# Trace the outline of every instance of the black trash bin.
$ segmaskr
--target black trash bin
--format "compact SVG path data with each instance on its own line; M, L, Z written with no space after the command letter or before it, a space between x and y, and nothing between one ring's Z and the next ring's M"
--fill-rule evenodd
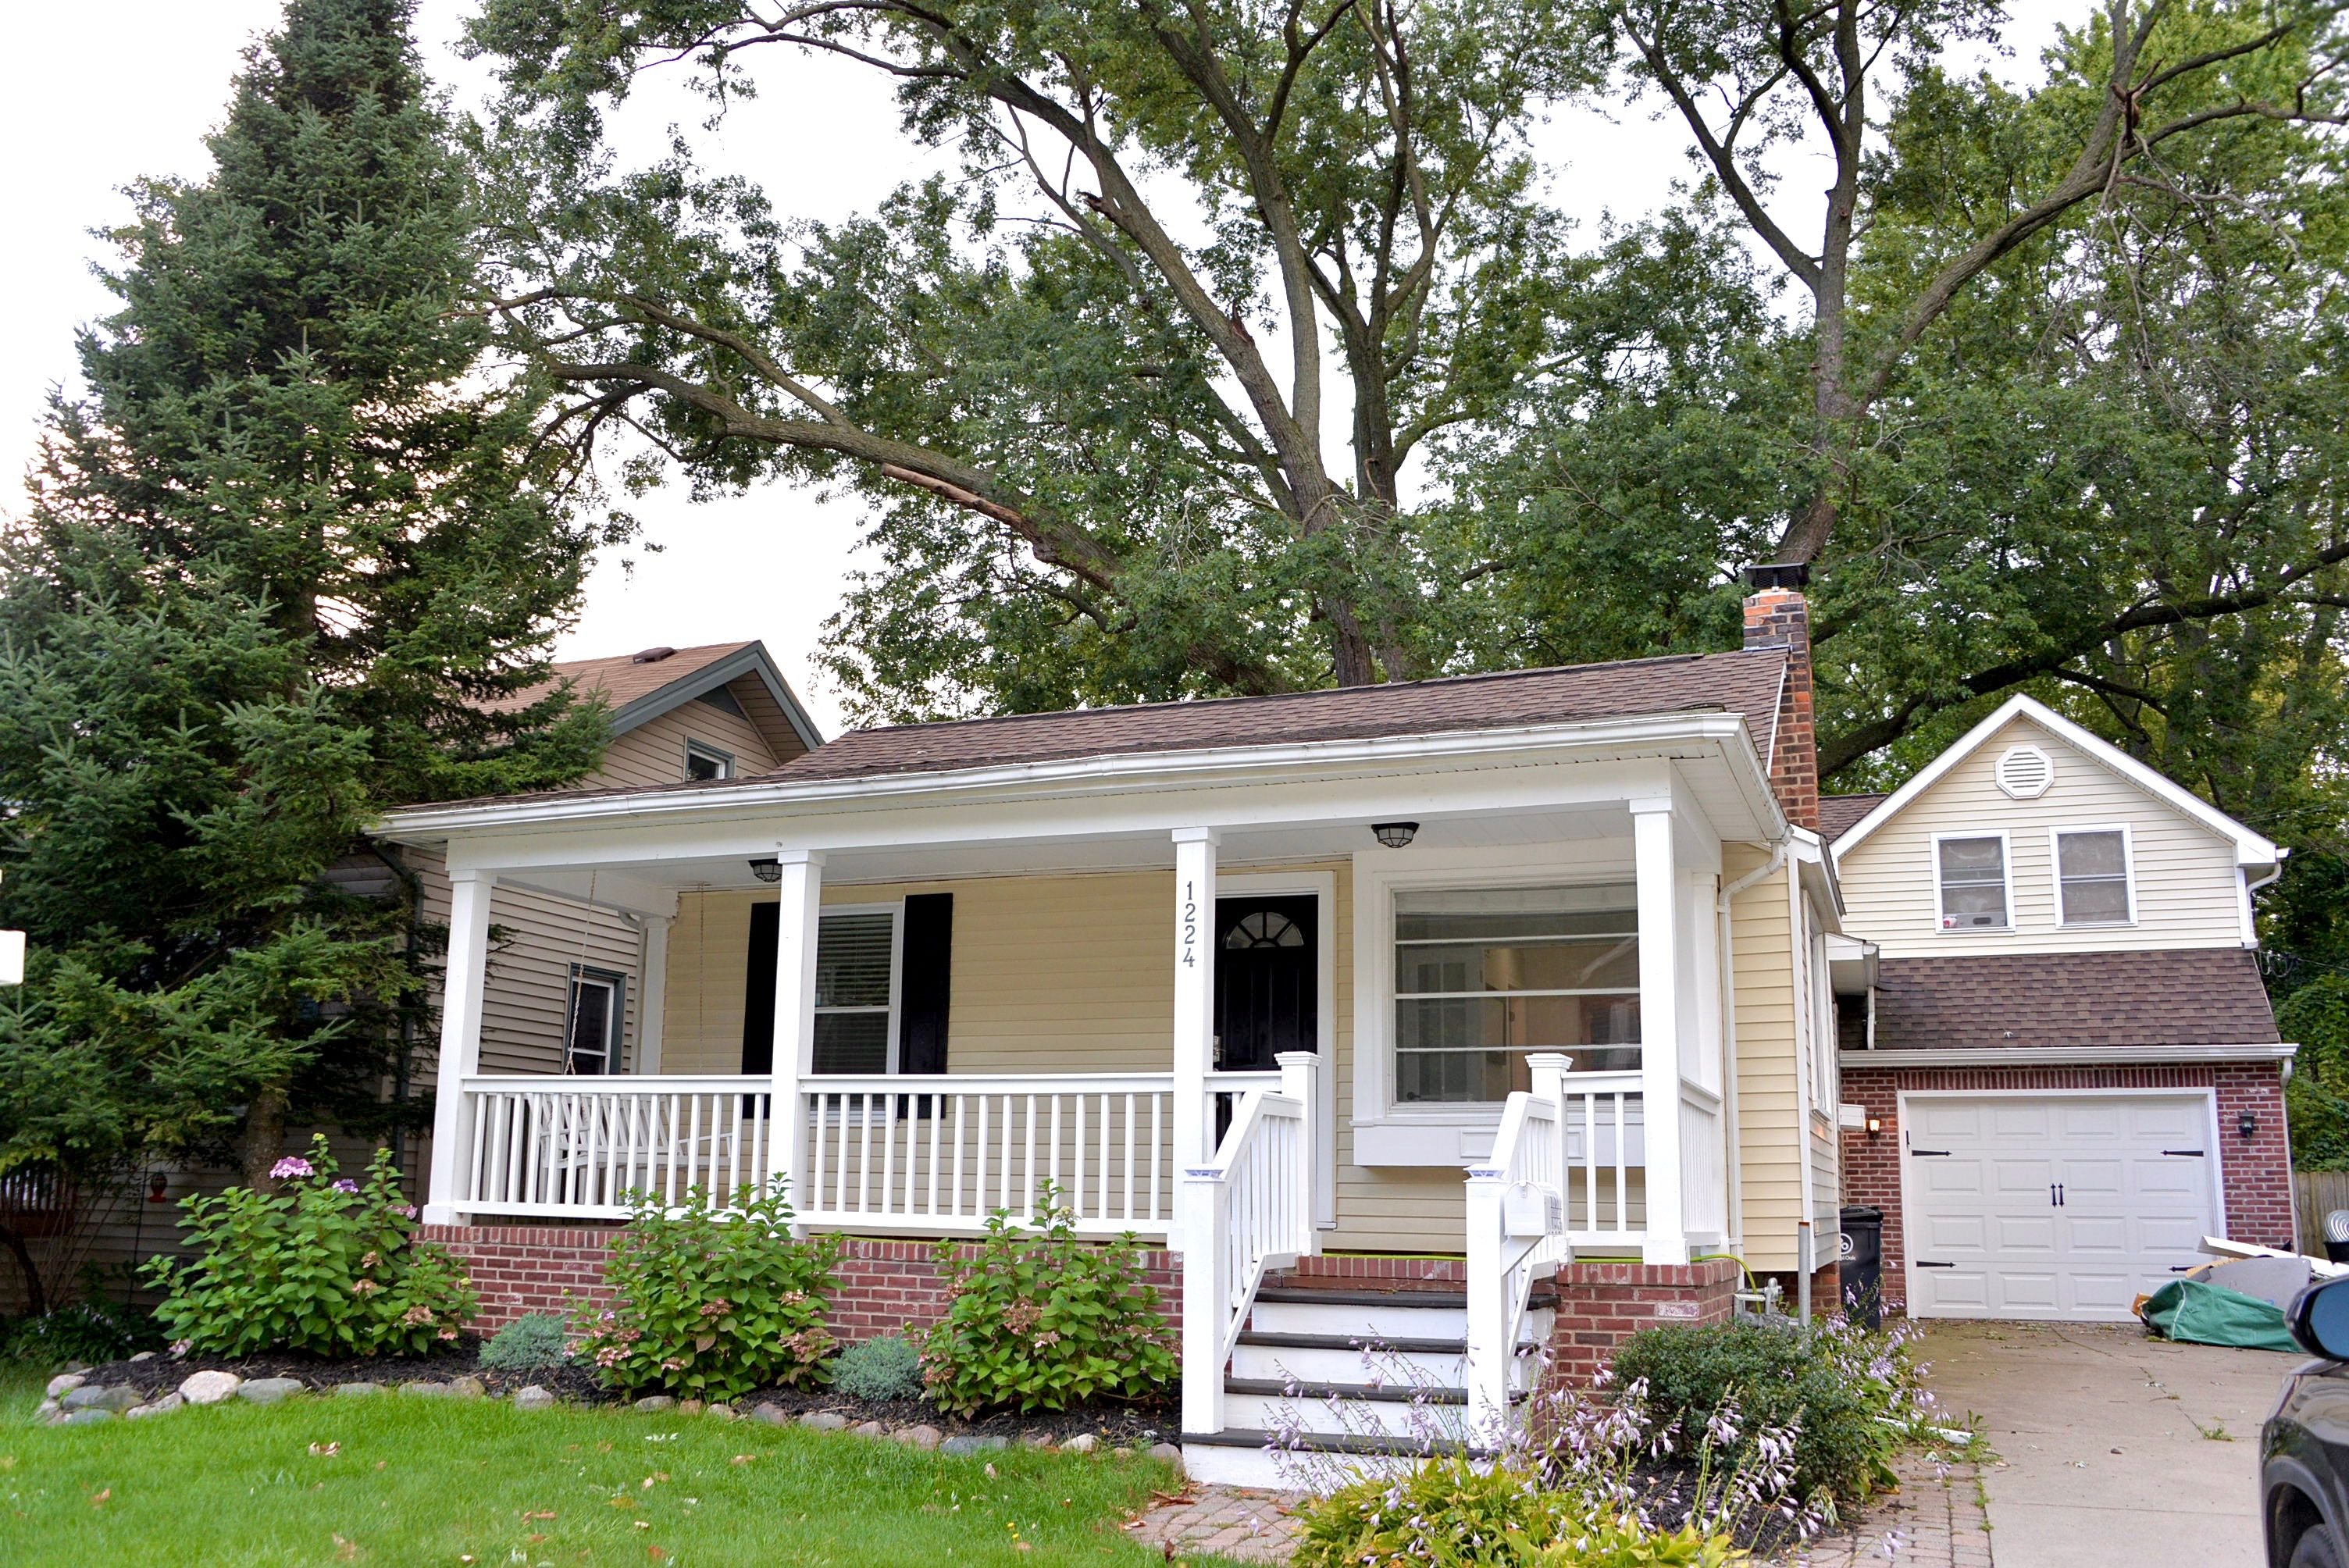
M1869 1205L1845 1206L1840 1212L1838 1282L1845 1315L1870 1329L1881 1326L1882 1211Z

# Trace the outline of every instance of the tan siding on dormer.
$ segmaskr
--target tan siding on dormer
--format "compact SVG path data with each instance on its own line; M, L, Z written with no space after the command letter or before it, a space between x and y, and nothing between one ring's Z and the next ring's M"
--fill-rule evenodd
M779 766L758 727L709 703L690 699L615 738L601 768L587 786L656 786L684 781L687 741L696 739L734 756L738 778L750 778Z
M1847 933L1878 944L1885 958L2038 952L2102 951L2240 944L2240 878L2230 842L2022 716L2017 717L1838 861ZM2127 926L2058 926L2051 830L2127 824L2133 838L2136 923ZM2013 931L2001 933L1938 931L1932 854L1934 834L2002 830L2010 836ZM1998 789L1992 774L1998 759L2011 746L2028 743L2040 747L2054 763L2055 781L2038 799L2016 800Z

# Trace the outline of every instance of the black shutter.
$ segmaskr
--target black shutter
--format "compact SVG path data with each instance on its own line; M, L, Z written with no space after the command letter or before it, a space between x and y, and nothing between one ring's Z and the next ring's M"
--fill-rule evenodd
M772 1071L779 939L780 901L755 903L751 906L747 959L741 1072L747 1076L769 1073Z
M942 1074L947 1070L953 913L952 893L912 894L905 899L900 998L900 1071L909 1074Z

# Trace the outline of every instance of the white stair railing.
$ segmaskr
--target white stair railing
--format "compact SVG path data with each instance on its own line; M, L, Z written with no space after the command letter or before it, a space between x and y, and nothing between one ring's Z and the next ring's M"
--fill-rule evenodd
M1319 1063L1311 1052L1281 1053L1279 1086L1249 1089L1209 1165L1185 1171L1180 1238L1183 1253L1183 1431L1207 1436L1224 1429L1224 1371L1266 1272L1291 1264L1319 1250L1313 1206L1315 1074Z
M1519 1334L1535 1280L1573 1256L1568 1221L1568 1130L1570 1109L1566 1082L1571 1057L1554 1052L1528 1055L1532 1088L1509 1095L1489 1161L1468 1169L1466 1181L1466 1381L1470 1434L1480 1441L1497 1441L1507 1429Z

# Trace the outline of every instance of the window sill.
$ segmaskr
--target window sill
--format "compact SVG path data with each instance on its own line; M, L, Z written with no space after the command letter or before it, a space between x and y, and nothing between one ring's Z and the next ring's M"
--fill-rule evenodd
M1362 1167L1444 1167L1456 1170L1464 1163L1489 1158L1503 1110L1502 1104L1472 1104L1420 1110L1398 1108L1376 1121L1356 1121L1353 1125L1353 1163Z

